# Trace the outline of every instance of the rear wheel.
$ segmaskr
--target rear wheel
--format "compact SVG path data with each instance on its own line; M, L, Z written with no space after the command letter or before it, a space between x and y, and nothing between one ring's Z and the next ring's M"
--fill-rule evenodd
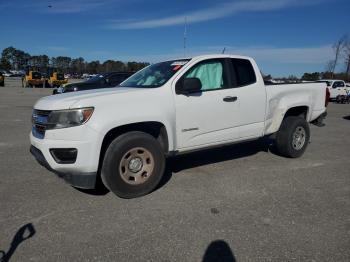
M301 117L289 116L284 119L278 132L276 136L276 147L280 154L286 157L295 158L302 156L306 149L309 142L310 136L310 131L309 126L305 119Z
M114 139L107 149L103 162L101 173L101 177L104 184L108 189L118 196L124 198L133 198L145 195L153 191L159 183L164 172L165 164L165 156L159 143L155 138L148 134L143 132L133 131L124 134Z

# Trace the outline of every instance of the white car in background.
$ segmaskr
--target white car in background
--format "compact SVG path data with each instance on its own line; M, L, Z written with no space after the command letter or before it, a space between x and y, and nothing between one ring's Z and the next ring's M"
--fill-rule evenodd
M13 74L11 72L4 70L1 71L3 76L8 77L9 77Z

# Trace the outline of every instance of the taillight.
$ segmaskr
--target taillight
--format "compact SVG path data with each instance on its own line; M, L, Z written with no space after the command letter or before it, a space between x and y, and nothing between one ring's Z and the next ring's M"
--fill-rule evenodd
M326 89L325 103L325 107L327 107L329 102L330 96L330 92L328 86Z

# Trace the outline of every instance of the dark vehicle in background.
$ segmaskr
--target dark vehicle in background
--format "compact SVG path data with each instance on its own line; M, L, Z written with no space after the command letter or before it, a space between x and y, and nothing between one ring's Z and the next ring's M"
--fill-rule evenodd
M0 73L0 86L4 86L4 82L5 78L3 74L2 73L1 71Z
M106 73L100 74L87 80L83 82L65 84L56 89L53 90L53 94L57 94L71 92L89 90L94 89L114 87L118 85L135 73L133 72L108 72L110 73Z

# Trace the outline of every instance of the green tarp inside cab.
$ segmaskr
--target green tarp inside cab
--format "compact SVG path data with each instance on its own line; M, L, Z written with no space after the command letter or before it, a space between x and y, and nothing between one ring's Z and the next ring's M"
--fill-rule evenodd
M209 90L221 88L223 85L223 67L221 63L217 61L212 61L214 62L206 62L202 64L197 65L193 68L186 74L186 78L196 78L200 79L202 86L201 90Z

